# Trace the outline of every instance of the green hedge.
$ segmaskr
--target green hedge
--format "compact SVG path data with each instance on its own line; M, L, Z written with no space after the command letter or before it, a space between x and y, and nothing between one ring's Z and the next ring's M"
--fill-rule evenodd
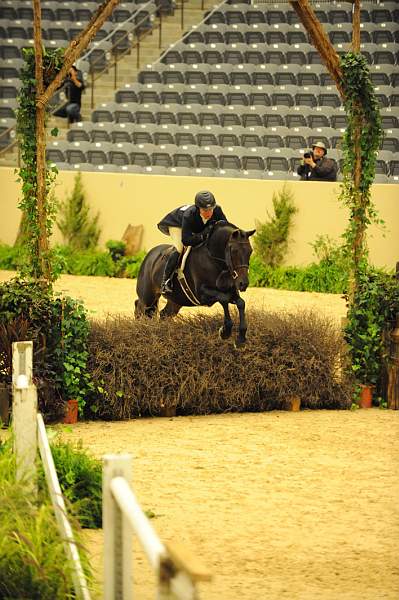
M91 250L83 251L74 250L70 247L60 245L55 247L53 251L58 273L78 275L118 277L123 277L136 278L143 259L145 255L144 251L140 252L134 256L117 256L113 258L110 251ZM0 269L9 270L19 270L22 260L21 250L17 247L12 247L4 244L0 244Z
M347 292L348 270L348 264L339 249L327 252L325 256L318 256L319 260L305 267L289 266L274 267L266 266L256 254L251 257L249 276L251 287L266 287L296 291L342 294ZM67 246L56 246L54 251L58 264L59 273L78 275L137 278L138 272L145 255L144 250L133 256L124 256L115 252L109 246L107 251L96 250L80 252L73 250ZM0 269L11 270L18 270L20 258L19 249L5 245L0 245Z
M314 263L306 267L266 267L257 256L253 255L251 259L250 278L250 285L254 287L267 287L297 291L308 291L330 293L345 293L347 280L347 271L341 264L322 260L318 263ZM66 246L57 246L54 250L59 267L59 272L67 274L97 276L136 278L146 252L141 252L131 257L122 256L113 259L109 251L93 251L77 252ZM11 270L17 270L19 266L20 255L18 249L4 245L0 245L0 269Z
M255 287L268 287L276 289L283 289L295 291L302 291L341 294L345 292L347 288L348 272L341 265L322 261L318 263L313 263L305 267L286 266L278 267L271 267L264 265L260 259L256 256L251 257L251 262L249 274L250 286Z

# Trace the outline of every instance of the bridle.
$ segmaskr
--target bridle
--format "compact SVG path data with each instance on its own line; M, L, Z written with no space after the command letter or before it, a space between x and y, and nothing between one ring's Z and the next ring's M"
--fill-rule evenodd
M245 269L248 271L250 265L242 264L238 265L234 265L231 254L231 249L233 244L229 241L225 249L225 257L223 258L212 255L208 247L209 256L213 259L222 262L227 266L229 273L233 279L233 280L237 279L238 275L237 271L241 269ZM248 240L244 241L234 241L234 244L248 244Z

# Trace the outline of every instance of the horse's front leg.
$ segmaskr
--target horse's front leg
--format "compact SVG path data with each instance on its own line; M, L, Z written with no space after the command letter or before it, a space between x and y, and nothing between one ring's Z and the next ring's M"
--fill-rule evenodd
M239 326L238 335L236 341L236 346L238 347L243 345L246 341L247 324L245 312L245 302L237 293L237 298L235 298L233 302L236 304L239 314Z
M219 332L221 339L228 339L231 335L233 326L233 322L230 315L229 309L228 302L224 301L220 301L221 306L222 305L224 312L224 322L222 327L220 327Z

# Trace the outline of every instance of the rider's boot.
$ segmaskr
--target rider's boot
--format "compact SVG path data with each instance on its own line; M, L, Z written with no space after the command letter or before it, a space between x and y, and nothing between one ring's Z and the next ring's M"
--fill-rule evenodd
M172 283L173 275L177 266L180 253L176 250L169 255L165 268L163 278L161 285L161 293L173 293L173 287Z

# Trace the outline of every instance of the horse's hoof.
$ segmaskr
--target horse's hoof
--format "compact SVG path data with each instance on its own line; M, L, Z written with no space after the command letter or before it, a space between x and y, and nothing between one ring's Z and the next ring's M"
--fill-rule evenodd
M244 347L246 342L246 340L235 340L234 344L234 348L236 349L240 349Z
M226 340L227 339L231 336L231 332L226 331L223 326L221 327L220 327L218 331L219 335L219 336L222 340Z

